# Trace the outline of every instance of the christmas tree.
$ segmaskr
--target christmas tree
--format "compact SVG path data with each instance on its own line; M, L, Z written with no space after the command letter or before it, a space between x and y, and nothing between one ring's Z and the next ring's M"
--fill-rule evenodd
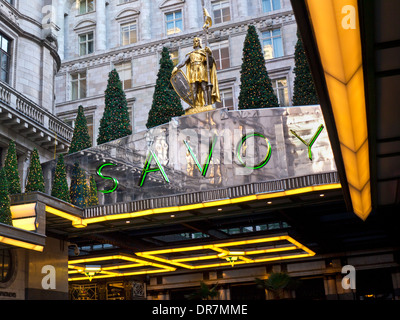
M90 179L90 192L88 204L90 206L95 206L99 205L98 197L97 192L97 186L94 178L91 174Z
M299 33L297 33L298 39L295 48L295 66L294 70L295 76L294 82L293 105L295 106L310 105L314 105L319 104L319 100L316 92L315 87L312 76L310 70L308 62L304 49L302 41Z
M78 163L75 163L72 171L71 178L70 193L71 203L77 206L84 208L88 207L89 193L89 189L87 183L85 174L83 169L81 169Z
M17 157L16 150L15 142L14 141L10 141L5 161L4 167L8 183L8 190L9 194L16 194L21 193L20 179L19 177Z
M45 192L44 178L43 175L42 168L40 163L38 151L35 147L31 155L28 175L27 182L25 190L27 192L32 192L36 191Z
M51 191L51 195L59 199L70 203L71 202L68 185L67 183L67 179L63 155L61 154L58 158L56 167L55 171L55 175L53 181L52 189Z
M180 116L184 114L184 111L182 107L180 98L175 91L170 81L172 73L174 67L168 49L164 47L162 51L162 55L160 61L160 66L157 78L155 90L153 96L152 106L149 112L148 120L146 126L150 128L169 122L172 117Z
M118 73L115 68L109 74L107 88L105 92L105 109L102 118L100 122L99 135L96 143L101 144L132 134L130 126L129 112L128 112L126 96L122 88L122 84L119 77Z
M8 192L8 184L5 169L3 168L1 169L0 170L0 223L11 225L12 225L12 218L10 208L10 200Z
M69 154L80 151L84 149L89 148L92 146L91 139L88 132L87 121L87 120L84 114L83 106L80 105L78 108L78 111L75 123L75 126L72 139L71 145L69 149Z
M249 109L262 108L279 107L278 99L275 94L265 65L265 61L258 35L255 27L251 25L248 29L244 44L241 71L241 79L239 99L239 109Z

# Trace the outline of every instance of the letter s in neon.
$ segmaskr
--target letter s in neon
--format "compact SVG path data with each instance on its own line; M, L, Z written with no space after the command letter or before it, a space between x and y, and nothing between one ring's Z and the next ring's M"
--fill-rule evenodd
M109 163L105 163L98 168L97 173L101 178L109 180L113 180L114 184L114 186L112 189L108 190L99 190L100 192L105 193L105 194L114 192L117 189L118 185L118 181L116 178L105 176L101 173L102 169L106 166L116 166L115 164Z

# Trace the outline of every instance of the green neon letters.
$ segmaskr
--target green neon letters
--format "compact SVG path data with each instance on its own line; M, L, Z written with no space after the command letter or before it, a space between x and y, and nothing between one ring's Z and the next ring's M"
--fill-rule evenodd
M145 180L147 175L149 172L153 172L160 171L163 177L168 184L170 182L158 158L155 153L151 150L150 151L150 152L145 163L145 165L140 178L139 187L143 186ZM156 162L157 166L157 168L150 168L151 162L153 158Z
M307 142L300 137L295 131L291 130L290 131L293 135L297 137L301 142L307 146L308 150L308 156L311 161L312 161L312 154L311 149L316 140L319 136L324 128L325 127L321 124L316 132L309 142Z
M114 184L114 186L112 189L108 190L99 190L100 192L105 193L105 194L114 192L117 189L118 185L118 181L116 178L105 176L101 173L102 169L106 166L117 166L114 164L110 163L106 163L98 167L97 173L101 178L109 180L113 180Z
M244 167L255 170L259 169L265 166L269 161L272 153L272 149L271 145L269 141L266 137L261 134L257 133L254 133L243 136L240 142L239 143L237 151L237 156L239 161ZM265 157L260 163L253 167L248 167L242 159L241 152L242 147L246 140L251 137L259 137L264 138L267 144L267 153Z
M238 144L237 151L237 157L241 165L249 169L256 170L263 168L270 160L272 153L272 148L268 138L259 133L252 133L243 136ZM266 155L262 161L254 166L247 166L242 157L242 149L247 139L252 137L258 137L264 139L267 145L267 151ZM156 154L151 150L150 150L140 177L139 186L142 187L146 179L148 173L160 171L161 174L166 182L170 183L169 179ZM184 143L202 176L205 177L211 161L216 144L218 140L218 136L214 135L209 145L209 151L205 163L202 167L197 157L186 140L183 140ZM308 149L308 156L311 161L312 159L312 154L311 149L317 139L325 127L321 124L316 132L311 139L307 142L303 139L294 131L290 129L290 132L302 142ZM101 178L114 181L114 187L109 190L99 190L103 193L112 193L118 188L118 180L112 177L104 176L101 171L106 166L116 166L115 164L109 163L105 163L98 168L97 173ZM154 159L156 163L156 167L151 168L151 163Z
M213 150L218 139L218 135L214 135L213 139L209 146L209 152L207 157L206 162L202 168L196 156L193 152L188 143L185 139L184 141L184 145L185 144L192 157L195 162L197 167L203 176L205 177L210 163L213 151Z

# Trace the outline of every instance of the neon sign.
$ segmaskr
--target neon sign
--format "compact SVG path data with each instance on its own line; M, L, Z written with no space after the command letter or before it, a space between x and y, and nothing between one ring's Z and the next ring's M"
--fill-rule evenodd
M185 139L184 142L184 143L190 153L190 154L195 162L197 167L203 176L205 177L211 160L213 150L218 139L218 136L214 135L212 142L210 143L208 156L207 157L206 162L202 168L196 156L193 152L188 143Z
M118 181L116 178L105 176L104 177L101 171L106 166L116 166L115 164L109 163L105 163L98 168L97 172L98 176L99 176L104 179L111 180L114 182L114 186L112 189L108 190L100 190L100 192L105 193L105 194L114 192L117 189L118 185Z
M270 141L263 135L259 133L253 133L244 135L238 143L236 155L240 165L246 168L254 170L259 170L267 165L272 155L272 147ZM264 139L267 147L266 155L261 162L253 166L247 165L242 156L245 143L251 137ZM147 175L150 173L159 171L166 183L171 183L159 159L154 151L150 150L146 159L139 181L138 186L141 187L144 185ZM205 162L202 167L198 159L198 158L186 140L183 140L183 142L189 152L202 176L206 177L209 166L211 162L214 150L219 137L214 135L209 145L208 154ZM312 162L312 153L311 149L325 127L321 124L311 139L307 142L303 139L294 131L290 129L290 132L306 146L308 150L308 157ZM109 190L99 190L103 193L111 193L118 189L118 180L112 177L104 176L101 171L106 166L116 166L115 164L109 163L105 163L100 166L97 171L98 176L104 179L111 180L114 182L114 187ZM155 167L151 167L153 159L156 165Z

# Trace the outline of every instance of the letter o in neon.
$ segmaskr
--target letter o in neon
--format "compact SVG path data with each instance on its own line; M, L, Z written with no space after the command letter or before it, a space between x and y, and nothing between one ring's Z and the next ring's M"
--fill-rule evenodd
M261 134L257 133L254 133L243 136L243 137L239 143L238 149L237 152L237 156L239 161L244 167L255 170L259 169L263 167L269 162L272 152L272 148L268 138L267 138ZM267 149L267 154L263 160L260 163L253 167L246 166L241 156L241 151L242 147L246 140L251 137L260 137L266 140L268 151Z

